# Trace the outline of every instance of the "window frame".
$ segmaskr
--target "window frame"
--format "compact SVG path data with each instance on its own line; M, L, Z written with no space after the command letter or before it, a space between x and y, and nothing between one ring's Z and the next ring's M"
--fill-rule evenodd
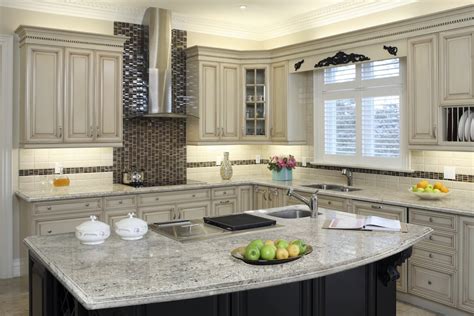
M324 70L314 70L313 75L314 103L314 163L324 165L329 165L353 167L372 169L397 170L404 171L410 170L409 165L410 161L409 157L407 127L408 127L407 116L406 77L406 58L399 58L399 76L376 79L370 79L362 80L362 63L355 64L356 74L355 80L348 82L324 84ZM400 98L400 120L399 124L400 128L400 153L399 157L367 157L363 156L362 139L362 98L368 97L393 96L398 94ZM324 101L328 100L343 99L355 99L356 107L356 155L334 155L325 153L325 124Z

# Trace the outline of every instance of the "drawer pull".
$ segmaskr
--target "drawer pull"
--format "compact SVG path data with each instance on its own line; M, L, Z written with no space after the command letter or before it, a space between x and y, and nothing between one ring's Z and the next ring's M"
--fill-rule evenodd
M428 285L432 285L432 282L430 281L428 281Z
M226 201L221 201L220 204L227 204L231 202L228 200L224 200Z
M123 204L123 201L121 200L117 203L119 204Z
M329 200L327 204L330 205L333 203L330 201Z
M52 233L52 230L48 230L47 233L50 234Z
M194 198L197 196L194 194L191 196Z
M155 201L159 201L159 197L157 197L156 196Z
M88 207L91 205L88 203L86 203L85 206Z
M433 236L429 236L429 240L433 240Z
M53 207L49 206L48 205L47 210L51 210L52 208Z
M433 220L430 216L429 221L429 222L433 222Z
M225 191L222 193L225 195L228 193Z
M429 257L429 258L433 258L433 256L430 252Z
M384 208L380 205L371 205L371 208L374 209L381 209Z

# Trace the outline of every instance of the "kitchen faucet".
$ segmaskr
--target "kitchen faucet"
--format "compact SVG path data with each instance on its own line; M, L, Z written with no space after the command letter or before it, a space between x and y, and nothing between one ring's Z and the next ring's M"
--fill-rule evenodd
M299 194L294 192L294 191L291 187L287 192L287 196L293 197L299 200L305 204L310 208L311 214L311 218L317 218L318 214L318 198L317 194L319 190L316 190L312 195L310 199L306 198Z
M341 170L341 174L346 176L347 178L347 184L348 186L352 186L353 182L353 174L351 170L347 168L344 168Z

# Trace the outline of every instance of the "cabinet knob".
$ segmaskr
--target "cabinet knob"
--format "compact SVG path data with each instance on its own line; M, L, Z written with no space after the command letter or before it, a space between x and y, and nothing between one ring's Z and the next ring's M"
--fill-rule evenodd
M194 193L192 196L193 198L197 196L195 195Z
M225 191L222 193L225 195L228 193Z
M159 197L157 197L156 196L155 201L159 201Z
M328 201L328 205L331 205L333 203L330 201Z
M429 257L429 258L433 258L433 256L430 252Z
M433 220L430 216L429 221L429 222L433 222Z
M88 203L86 203L85 206L88 207L91 205Z
M427 282L429 283L427 284L432 285L432 282L430 281Z
M429 236L429 240L433 240L433 236Z
M50 234L52 233L52 230L48 230L47 233Z
M119 203L117 204L123 204L123 201L121 200L117 202Z
M47 210L51 210L52 208L53 207L49 206L48 205Z

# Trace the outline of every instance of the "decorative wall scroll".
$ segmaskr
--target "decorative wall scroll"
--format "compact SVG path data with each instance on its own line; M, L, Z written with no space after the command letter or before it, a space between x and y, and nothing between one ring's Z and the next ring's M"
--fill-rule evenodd
M294 64L294 67L295 71L298 71L301 67L304 62L304 59L303 59L299 61Z
M315 64L314 68L327 67L325 66L336 65L345 64L358 62L370 60L370 58L366 56L361 54L357 54L353 53L347 54L344 52L340 51L331 57L328 57L320 61L316 64Z
M388 46L384 45L383 48L384 49L388 51L388 53L394 56L396 56L398 51L398 48L394 46Z

